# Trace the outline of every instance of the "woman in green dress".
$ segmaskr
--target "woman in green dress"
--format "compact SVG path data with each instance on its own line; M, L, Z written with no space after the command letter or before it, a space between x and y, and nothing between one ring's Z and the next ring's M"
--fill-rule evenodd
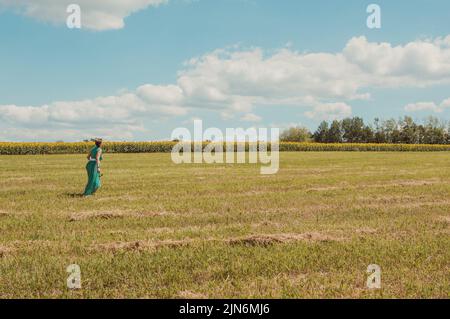
M102 139L95 139L95 145L90 151L87 157L88 161L86 168L88 176L88 182L84 192L84 196L88 196L92 195L100 188L101 184L100 178L101 174L100 167L100 163L102 159L102 151L101 147L102 143Z

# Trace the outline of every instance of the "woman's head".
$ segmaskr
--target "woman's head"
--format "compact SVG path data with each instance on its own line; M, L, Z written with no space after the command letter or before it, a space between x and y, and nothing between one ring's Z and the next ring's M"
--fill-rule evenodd
M94 141L97 147L100 147L102 144L102 139L101 138L98 138L94 139Z

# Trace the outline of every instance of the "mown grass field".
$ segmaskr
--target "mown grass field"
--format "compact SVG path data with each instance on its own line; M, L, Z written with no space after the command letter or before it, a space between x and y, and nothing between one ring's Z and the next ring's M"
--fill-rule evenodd
M23 297L30 298L120 298L236 298L240 297L307 298L368 298L393 297L450 298L450 152L422 153L295 152L281 154L280 173L270 176L259 175L259 166L254 164L174 165L169 154L105 154L103 165L103 187L95 197L79 198L86 182L85 155L0 156L0 297L5 298ZM66 288L66 266L75 263L81 265L82 289L73 291ZM369 264L378 264L382 270L382 290L366 289L366 269Z

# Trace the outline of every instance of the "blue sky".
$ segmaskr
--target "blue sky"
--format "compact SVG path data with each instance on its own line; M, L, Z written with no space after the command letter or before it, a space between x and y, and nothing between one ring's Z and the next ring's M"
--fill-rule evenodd
M194 118L204 119L205 126L225 127L276 126L283 127L298 124L314 129L321 120L357 115L369 120L410 115L419 120L433 114L444 120L450 119L450 23L450 2L443 0L419 1L393 1L329 0L309 1L287 0L169 0L156 6L157 0L121 0L122 8L111 10L117 1L90 1L102 3L96 6L80 0L82 24L84 15L103 11L119 20L127 15L122 26L99 30L94 19L78 30L66 28L65 1L38 0L33 3L43 6L36 12L27 11L30 1L19 0L16 5L6 5L7 1L0 0L0 140L78 140L99 135L112 139L137 140L169 139L172 129L181 126L190 126ZM382 29L368 29L366 8L369 3L377 3L381 8ZM363 98L355 97L355 93L370 95ZM321 58L327 61L320 70ZM390 44L391 49L384 47L381 42ZM389 72L398 65L402 65L397 71ZM347 61L341 63L342 53ZM343 52L350 42L350 50ZM304 59L311 52L315 56ZM200 58L186 65L192 58Z

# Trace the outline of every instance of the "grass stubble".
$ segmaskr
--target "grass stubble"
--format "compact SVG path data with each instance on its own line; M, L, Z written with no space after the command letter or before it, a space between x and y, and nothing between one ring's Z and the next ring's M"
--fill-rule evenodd
M269 176L260 175L258 164L202 164L174 165L169 154L105 154L103 187L95 196L87 198L78 197L86 182L84 155L0 156L0 298L354 298L450 298L450 153L342 152L281 153L280 173ZM81 266L82 290L68 290L66 267L73 262ZM382 289L369 290L366 286L368 264L378 264L382 270Z

